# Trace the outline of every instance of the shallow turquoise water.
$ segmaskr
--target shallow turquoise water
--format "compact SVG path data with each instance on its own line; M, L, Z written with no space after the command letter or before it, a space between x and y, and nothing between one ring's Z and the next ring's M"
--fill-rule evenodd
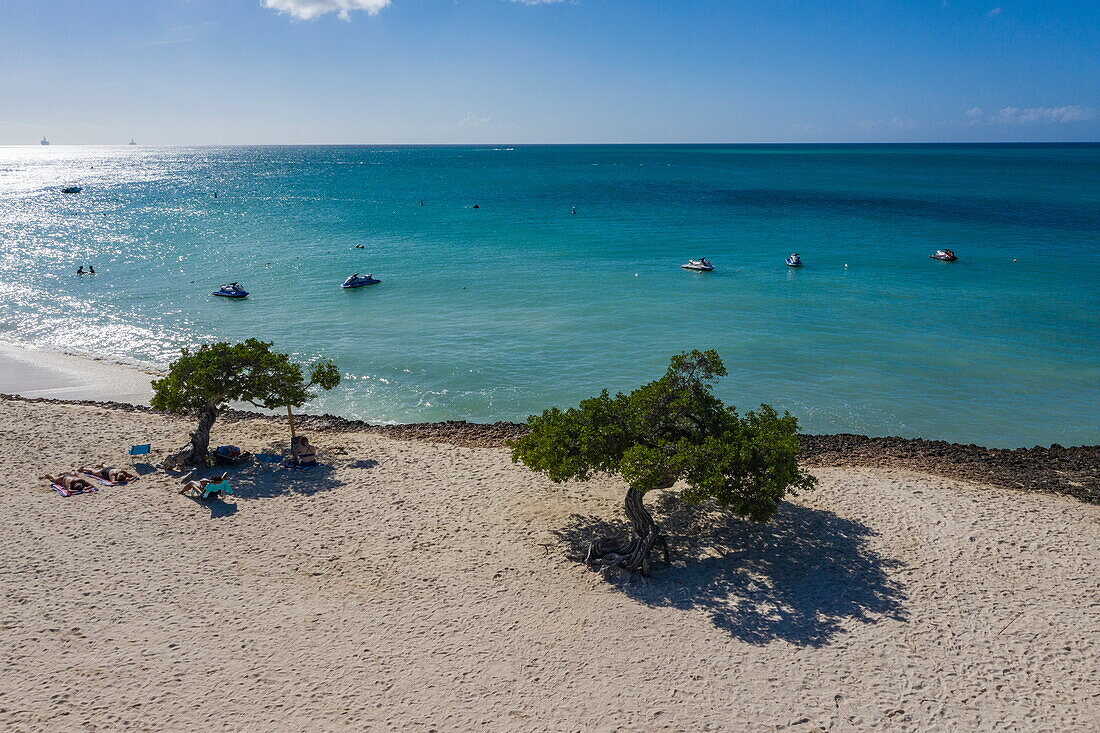
M731 371L718 392L744 409L765 401L793 411L808 431L908 435L1002 446L1100 443L1100 146L702 146L83 148L0 147L0 338L164 364L178 347L211 338L262 337L296 353L332 356L346 374L344 385L309 408L377 421L519 419L548 405L571 403L604 387L627 389L660 374L670 354L686 348L718 348ZM245 302L210 297L217 284L237 279L254 294ZM345 292L338 283L353 271L374 273L383 284ZM682 271L680 263L708 255L719 269L709 274ZM933 262L927 255L945 245L960 254L958 263ZM799 251L807 265L796 272L782 262L789 252ZM92 263L100 273L94 278L73 276L77 265ZM58 193L67 182L85 187L79 196Z

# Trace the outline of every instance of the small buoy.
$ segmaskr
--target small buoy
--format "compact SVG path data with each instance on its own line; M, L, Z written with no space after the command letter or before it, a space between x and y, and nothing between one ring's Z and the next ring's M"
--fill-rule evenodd
M636 274L635 272L634 277L638 277L639 276L637 272Z
M846 262L844 266L846 268L848 268L848 264Z
M1018 262L1018 261L1015 257L1013 260L1014 263Z

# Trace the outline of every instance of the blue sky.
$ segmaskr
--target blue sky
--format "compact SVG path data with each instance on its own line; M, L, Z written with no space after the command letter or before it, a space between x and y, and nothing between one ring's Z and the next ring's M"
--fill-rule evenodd
M542 3L513 0L1 0L0 5L0 144L33 144L44 133L56 144L141 142L150 144L563 142L1100 141L1100 2L1004 0L816 0L568 0Z

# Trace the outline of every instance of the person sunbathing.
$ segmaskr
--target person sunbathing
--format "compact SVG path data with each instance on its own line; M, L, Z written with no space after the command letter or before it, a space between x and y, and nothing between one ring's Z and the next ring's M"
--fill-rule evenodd
M309 443L305 435L295 436L293 451L294 456L293 460L296 465L301 466L312 466L317 465L317 456L315 448Z
M217 497L224 493L229 494L233 493L227 478L227 474L224 473L220 475L208 478L203 478L197 481L193 480L185 483L178 493L184 495L192 496L196 495L200 498Z
M84 477L76 473L68 473L59 475L46 474L43 478L47 479L52 483L60 486L70 492L74 492L81 491L93 488L89 481Z
M100 478L112 483L122 484L136 479L137 475L131 473L125 470L114 467L110 467L105 464L101 464L97 467L83 467L80 472Z

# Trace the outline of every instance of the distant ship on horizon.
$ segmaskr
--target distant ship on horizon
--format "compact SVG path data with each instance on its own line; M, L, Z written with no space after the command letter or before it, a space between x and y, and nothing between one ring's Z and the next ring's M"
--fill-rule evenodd
M43 136L39 144L45 146L50 145L50 143L45 136Z
M132 137L131 140L128 144L128 145L133 146L137 145L135 141Z

